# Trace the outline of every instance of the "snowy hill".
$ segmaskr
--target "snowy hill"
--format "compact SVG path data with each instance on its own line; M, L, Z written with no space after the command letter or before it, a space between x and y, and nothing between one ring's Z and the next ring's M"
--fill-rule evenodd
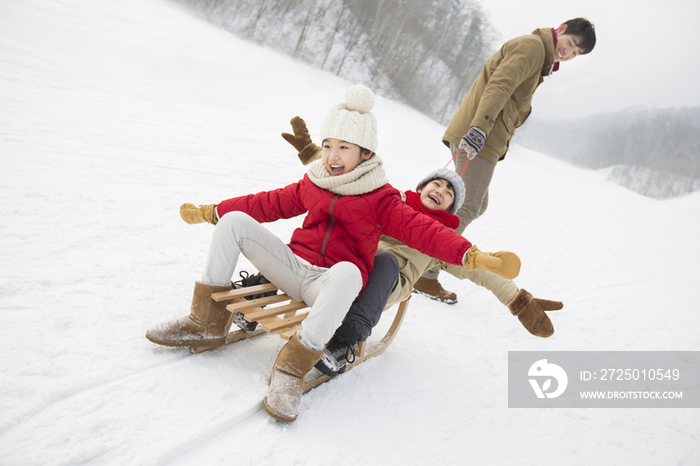
M0 277L0 306L4 320L0 330L0 464L59 464L412 464L699 464L700 417L694 409L508 409L507 404L507 352L515 350L697 350L700 346L697 265L700 261L700 194L664 202L646 198L607 182L602 174L578 169L516 145L496 172L488 213L467 229L466 236L484 250L510 249L522 256L523 268L517 283L540 297L564 301L565 309L551 314L557 332L549 340L532 337L489 292L443 274L444 286L458 293L459 303L451 307L414 296L406 321L393 345L381 356L305 395L297 422L284 426L265 415L261 405L273 361L283 341L267 336L199 355L152 345L143 336L151 325L187 313L194 281L200 277L212 226L184 224L177 213L182 202L208 203L293 182L305 173L292 148L279 136L293 115L303 116L315 137L329 107L341 101L347 82L242 41L164 0L98 2L32 0L0 3ZM411 110L379 97L375 108L380 130L379 150L393 185L409 190L424 173L446 165L450 153L439 142L445 128ZM296 218L269 226L284 239L298 223Z

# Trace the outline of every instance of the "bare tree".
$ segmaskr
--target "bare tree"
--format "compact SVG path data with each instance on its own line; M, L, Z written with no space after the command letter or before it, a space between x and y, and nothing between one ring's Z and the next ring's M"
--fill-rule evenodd
M476 0L280 0L272 2L268 0L172 0L194 6L212 21L257 43L278 49L294 57L347 78L360 80L381 94L401 100L441 122L446 122L457 107L488 56L492 53L491 42L483 15Z

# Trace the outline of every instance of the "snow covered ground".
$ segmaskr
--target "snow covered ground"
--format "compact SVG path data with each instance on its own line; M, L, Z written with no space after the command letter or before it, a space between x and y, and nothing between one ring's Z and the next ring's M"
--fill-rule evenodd
M516 145L496 173L488 213L469 227L466 236L484 250L510 249L522 256L523 268L517 283L540 297L564 301L564 309L552 315L557 332L549 339L534 338L489 292L443 274L444 285L459 294L459 303L451 307L414 296L406 321L393 345L379 357L305 395L298 421L287 426L272 420L261 409L269 372L283 340L267 336L199 355L153 345L143 337L151 325L187 313L194 281L200 276L212 229L210 225L187 226L177 215L181 202L213 203L232 196L281 186L299 179L305 171L280 135L293 115L303 115L315 137L330 106L340 102L349 83L240 40L164 0L81 1L77 0L0 1L0 310L0 464L234 464L243 465L318 464L518 464L700 464L700 417L697 409L508 409L507 404L507 352L511 350L699 350L700 193L664 202L645 198L606 181L603 174L577 169ZM448 151L439 143L444 127L398 104L378 97L375 110L380 124L380 152L393 185L410 190L423 174L447 164ZM287 239L298 219L271 224L270 229Z

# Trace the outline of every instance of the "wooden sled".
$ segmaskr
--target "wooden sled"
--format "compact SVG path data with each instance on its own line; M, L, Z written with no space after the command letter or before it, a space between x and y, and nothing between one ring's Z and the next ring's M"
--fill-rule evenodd
M248 332L241 330L230 331L223 346L239 341L266 333L276 333L285 340L289 340L300 328L301 322L307 317L309 309L305 302L293 299L285 294L279 294L246 301L245 297L279 290L272 283L262 285L235 289L229 291L213 293L211 298L217 302L229 302L226 309L231 312L231 320L236 312L241 312L249 322L258 322L258 326L254 331ZM398 308L392 324L382 339L368 350L365 342L361 342L355 353L355 360L347 365L345 372L355 367L365 361L382 353L393 341L404 319L410 297L403 301L387 305L386 310L398 303ZM313 369L308 375L304 388L304 393L332 378ZM216 348L190 346L190 352L199 353Z

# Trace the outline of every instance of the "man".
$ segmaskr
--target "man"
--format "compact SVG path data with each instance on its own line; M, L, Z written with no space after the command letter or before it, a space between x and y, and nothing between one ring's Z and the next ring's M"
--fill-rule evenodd
M543 82L545 77L558 70L560 63L591 52L595 46L596 38L594 26L585 18L577 18L568 21L556 28L540 28L527 35L518 37L507 42L487 61L450 123L442 139L444 144L449 147L455 160L455 171L461 175L466 187L466 199L456 215L460 218L460 226L455 230L461 234L469 224L484 213L488 205L489 186L497 163L505 158L509 143L516 128L522 125L531 112L531 102L536 88ZM450 304L458 302L456 294L444 289L438 281L439 269L430 269L414 285L414 290L433 299Z

